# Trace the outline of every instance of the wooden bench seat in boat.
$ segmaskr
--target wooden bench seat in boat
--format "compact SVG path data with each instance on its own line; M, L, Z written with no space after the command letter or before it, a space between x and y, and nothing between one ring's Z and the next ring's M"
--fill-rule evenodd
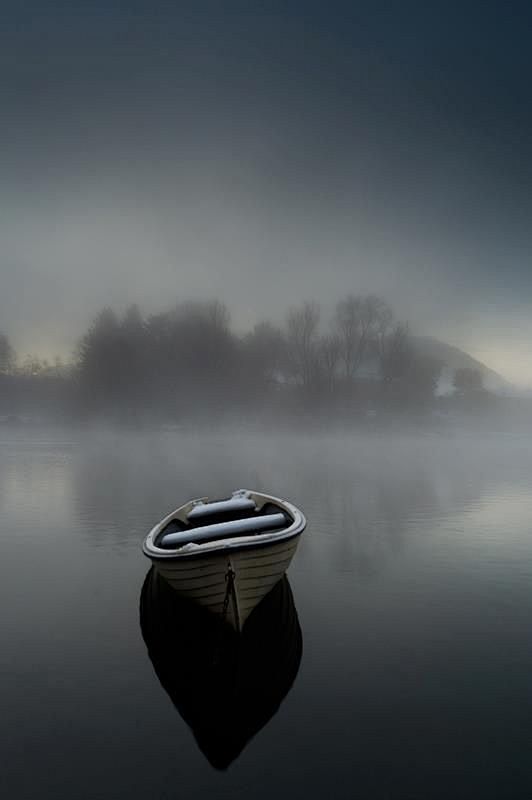
M287 524L286 516L282 512L272 514L264 514L251 517L220 522L195 528L169 533L163 536L160 543L161 547L168 547L177 548L188 543L195 543L226 538L280 528Z
M247 511L252 510L256 510L256 504L254 500L246 496L239 496L224 500L207 503L203 502L195 504L187 515L187 520L194 520L221 513Z

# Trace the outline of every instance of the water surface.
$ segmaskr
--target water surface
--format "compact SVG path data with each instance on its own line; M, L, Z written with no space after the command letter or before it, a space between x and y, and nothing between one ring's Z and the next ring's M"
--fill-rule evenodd
M4 428L0 432L1 591L0 619L1 735L3 754L0 784L4 797L67 798L269 798L273 796L317 798L528 798L532 796L532 492L532 453L521 438L445 436L277 436L237 432L203 434L174 431L130 433ZM288 498L303 508L310 523L288 574L302 639L302 654L296 675L272 715L225 770L212 767L157 675L140 628L139 601L149 565L139 550L143 535L164 513L192 496L223 495L238 487L257 487Z

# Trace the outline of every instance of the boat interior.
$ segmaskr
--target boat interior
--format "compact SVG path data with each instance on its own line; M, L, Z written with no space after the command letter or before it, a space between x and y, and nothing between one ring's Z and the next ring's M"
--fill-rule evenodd
M209 502L201 502L193 506L186 516L186 520L175 517L160 531L154 542L157 547L164 549L176 549L188 544L203 544L237 536L247 536L278 532L290 526L294 519L285 509L273 502L267 502L259 508L250 496L234 497L227 500Z

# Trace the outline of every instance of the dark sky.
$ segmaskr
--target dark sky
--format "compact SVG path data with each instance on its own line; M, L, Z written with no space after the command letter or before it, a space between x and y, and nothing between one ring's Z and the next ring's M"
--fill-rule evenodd
M281 320L288 306L302 299L317 298L326 310L346 291L379 291L418 332L433 334L465 347L510 378L532 383L529 342L532 337L532 189L532 15L528 2L414 2L316 3L312 2L24 3L1 4L0 46L2 121L0 128L0 197L2 225L0 323L20 353L67 354L95 311L107 303L120 307L134 301L150 312L192 297L217 296L229 303L237 327L246 327L263 314Z

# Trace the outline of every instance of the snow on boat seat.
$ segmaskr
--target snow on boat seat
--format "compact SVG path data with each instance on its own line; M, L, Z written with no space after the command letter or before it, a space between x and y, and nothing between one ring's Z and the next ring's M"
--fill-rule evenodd
M287 517L282 513L276 513L236 520L232 520L204 526L185 531L173 532L165 535L161 541L161 547L167 547L171 546L176 548L185 544L232 537L232 536L258 532L282 527L287 524Z
M187 515L187 520L192 520L212 515L218 513L232 512L248 510L255 510L256 506L255 501L248 497L242 496L238 497L233 497L227 500L217 501L209 503L199 503L190 510Z

